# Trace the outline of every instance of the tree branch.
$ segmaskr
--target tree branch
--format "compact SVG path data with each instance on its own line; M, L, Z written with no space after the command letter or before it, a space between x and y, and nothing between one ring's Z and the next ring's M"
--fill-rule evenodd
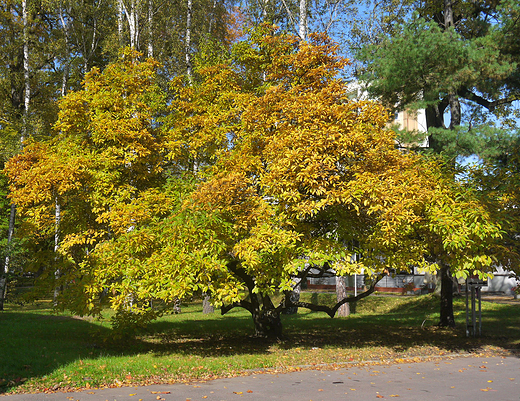
M333 314L331 317L333 317L337 311L341 306L347 302L356 302L372 294L375 290L376 285L386 274L387 273L382 273L378 275L377 275L375 280L372 281L372 283L368 289L364 292L355 296L351 296L344 298L340 301L332 308Z
M464 98L468 100L472 101L482 106L491 112L495 111L495 108L502 105L509 104L516 100L518 100L518 96L510 96L492 101L487 100L487 99L472 92L466 88L464 88L459 91L459 95Z
M241 302L235 302L231 304L227 305L222 305L221 308L221 315L225 315L228 312L236 307L241 307L247 310L248 310L251 314L253 310L252 305L250 302L243 300L239 301Z
M325 312L332 318L334 317L338 309L344 304L348 302L356 302L368 296L374 292L376 285L387 273L382 273L377 275L370 286L365 292L361 293L356 296L349 296L344 298L340 301L335 304L332 308L328 306L324 305L317 305L305 302L297 301L299 302L291 302L289 298L285 297L281 302L276 309L277 312L281 312L281 311L291 307L300 307L319 312Z

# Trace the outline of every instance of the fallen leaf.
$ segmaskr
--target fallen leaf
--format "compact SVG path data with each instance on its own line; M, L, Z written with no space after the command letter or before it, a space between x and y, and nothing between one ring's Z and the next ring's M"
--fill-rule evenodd
M320 390L320 392L325 390L321 389L318 389L319 392Z
M491 383L493 382L493 380L489 380L486 382Z
M395 394L394 395L390 395L390 397L399 397L399 395Z
M243 392L233 392L234 394L238 394L239 395L243 394Z
M377 394L379 395L376 395L377 398L384 398L384 396Z

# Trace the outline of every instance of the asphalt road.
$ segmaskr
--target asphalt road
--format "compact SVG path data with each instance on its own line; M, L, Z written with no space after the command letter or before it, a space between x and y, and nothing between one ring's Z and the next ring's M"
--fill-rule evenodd
M335 370L306 370L284 374L253 374L248 376L215 380L202 383L160 385L93 390L71 393L35 394L23 394L0 397L0 401L146 401L223 400L227 401L266 400L308 401L333 400L367 400L386 399L422 401L449 400L468 400L475 401L488 400L499 401L520 400L520 357L462 357L424 362L382 365L351 366Z

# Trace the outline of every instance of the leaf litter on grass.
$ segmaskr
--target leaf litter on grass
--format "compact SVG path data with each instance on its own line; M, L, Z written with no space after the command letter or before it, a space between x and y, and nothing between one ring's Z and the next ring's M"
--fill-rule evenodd
M0 383L8 383L11 392L70 390L92 387L112 387L148 384L206 381L221 377L231 377L259 371L267 373L280 373L314 368L338 370L352 364L371 365L427 361L462 353L471 353L483 356L507 353L507 348L518 343L517 331L501 332L499 337L493 333L477 339L467 339L461 327L453 330L421 326L423 317L412 316L422 309L416 305L424 305L428 314L431 300L417 299L416 303L396 297L387 303L374 297L378 304L365 314L357 314L345 319L325 319L321 315L304 313L286 318L284 325L287 340L280 342L263 341L247 336L247 327L251 324L248 316L242 312L234 315L233 319L205 318L192 327L189 323L198 313L188 307L183 314L164 318L134 340L117 345L93 337L88 340L101 345L84 352L74 361L59 364L57 368L43 375L2 377ZM505 314L509 320L519 314L492 305L491 312L499 321ZM386 311L379 320L373 321L378 309ZM46 344L48 353L53 354L53 342ZM38 372L37 362L30 362L31 370ZM411 318L404 318L408 312L413 311ZM84 348L84 344L78 343L78 350ZM48 322L63 322L63 319ZM458 303L459 312L463 304ZM400 316L393 311L400 310ZM205 324L212 326L209 331Z

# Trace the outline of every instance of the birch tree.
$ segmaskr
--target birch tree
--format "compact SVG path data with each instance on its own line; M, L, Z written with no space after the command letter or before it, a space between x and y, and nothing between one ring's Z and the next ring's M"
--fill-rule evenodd
M21 149L28 134L29 116L30 109L31 91L29 55L29 22L27 0L22 0L21 7L22 30L23 72L23 107L20 140L20 145ZM3 310L4 301L7 288L7 279L9 274L10 264L9 250L5 257L3 269L0 276L0 310ZM12 242L15 228L16 210L16 204L13 202L10 207L9 227L8 228L7 247L8 251Z

